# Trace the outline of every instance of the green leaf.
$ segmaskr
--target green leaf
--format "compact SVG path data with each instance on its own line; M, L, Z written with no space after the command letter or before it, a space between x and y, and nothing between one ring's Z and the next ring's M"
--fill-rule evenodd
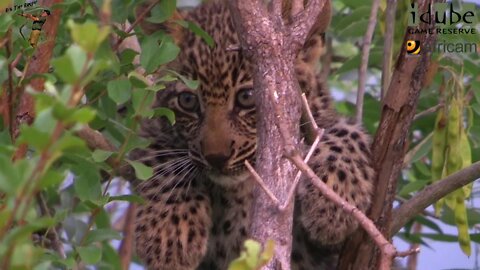
M0 84L3 84L4 81L7 80L8 76L8 69L7 67L8 63L1 55L0 57Z
M132 49L128 49L128 48L121 52L120 57L120 61L122 65L124 65L131 64L136 56L139 54L138 52Z
M188 25L188 29L189 29L194 33L199 36L206 42L209 47L214 47L215 43L212 37L206 32L196 24L190 21L189 21L187 25ZM167 2L166 0L165 2Z
M87 55L79 46L74 44L69 47L64 55L51 61L55 71L55 72L64 82L68 83L73 84L79 80L82 71L87 59Z
M439 226L433 221L423 216L419 215L416 218L415 216L415 221L425 226L426 226L431 229L436 231L437 233L442 234L443 234L443 232Z
M399 195L403 197L415 191L419 191L422 188L427 185L431 182L430 180L426 180L420 181L422 180L418 180L408 183L407 185L403 186L399 193Z
M76 249L79 255L83 262L87 264L95 264L101 260L102 254L101 248L100 248L96 246L88 246L84 247L77 247Z
M412 163L414 163L418 161L422 158L428 155L429 153L432 149L432 137L433 133L430 134L432 135L429 135L426 137L420 142L415 146L416 150L412 158Z
M72 123L74 122L84 124L88 123L94 119L96 114L96 112L91 108L87 107L83 107L73 112L71 116L68 117L65 121L68 123Z
M170 70L168 71L172 73L176 76L181 79L182 82L189 88L193 90L197 89L199 85L199 81L197 80L192 80L172 70Z
M74 185L75 193L82 201L89 200L95 201L101 194L100 175L94 164L85 162L77 164L72 169L76 176L74 181Z
M145 69L147 73L151 73L155 71L160 65L165 64L175 59L180 51L180 48L174 44L172 40L168 38L163 38L159 46L156 36L148 36L141 45L142 51L140 57L140 63Z
M45 188L54 187L60 184L66 177L66 173L62 172L62 173L52 170L48 170L45 174L46 175L42 176L39 182L41 188Z
M110 268L108 269L120 269L122 268L120 260L119 255L116 249L115 249L110 245L104 245L103 252L104 252L103 255L102 259L103 261L108 263Z
M114 152L102 150L100 149L96 149L92 154L92 159L96 162L102 162L108 159L113 153Z
M131 195L126 195L112 196L109 198L109 202L116 201L125 201L133 203L143 203L145 202L143 198L137 195L133 195L133 194Z
M47 109L38 113L38 114L32 126L43 132L49 133L53 132L54 129L57 123L57 122L53 114L53 113L52 109Z
M153 168L149 167L144 164L137 161L135 161L127 160L128 163L134 167L135 173L137 178L141 180L148 180L153 174Z
M60 139L56 141L54 146L54 150L60 151L64 151L69 150L69 151L82 150L86 150L86 145L85 141L71 134L67 133L60 138Z
M45 217L40 217L24 225L13 228L9 231L8 235L4 237L3 241L5 241L4 243L8 244L16 241L20 241L22 239L28 239L31 235L32 232L38 231L42 229L50 227L55 225L55 221L53 218Z
M155 84L149 87L145 88L146 89L150 91L157 92L161 90L165 89L165 85L158 83L156 84Z
M154 7L151 12L151 16L146 20L153 23L162 23L166 21L167 19L171 18L176 8L176 0L170 0L168 1L160 1L159 4Z
M102 242L102 241L115 239L117 240L122 239L122 236L116 231L112 229L98 229L90 231L89 230L88 234L85 239L85 244L87 245L91 244L95 242Z
M29 126L22 126L20 129L20 135L18 139L19 144L20 143L24 143L32 146L38 150L43 150L44 148L48 146L50 139L50 134L39 130L36 128Z
M122 79L119 79L108 82L107 87L108 92L108 96L114 101L115 101L117 105L123 104L131 98L131 90L132 86L129 80L125 78L120 78Z
M82 48L87 52L92 53L96 51L98 47L108 35L110 31L110 27L106 26L99 28L96 22L88 21L82 24L77 24L72 20L68 20L67 24L71 31L71 35L73 40Z
M9 13L5 13L0 15L0 34L3 36L14 22L13 18L12 17Z
M21 243L13 248L13 253L10 258L10 265L9 270L26 269L33 269L33 266L37 264L41 255L44 251L40 248L36 247L30 243Z
M368 19L370 13L371 7L369 6L361 6L361 7L354 9L352 9L352 12L346 16L341 16L339 21L335 25L335 29L342 30L354 23L357 22L362 19Z
M471 83L472 91L475 97L476 101L476 103L480 104L480 82L476 81L472 81Z
M151 109L151 105L153 104L155 92L144 89L135 89L137 90L133 92L132 97L132 103L134 110L136 114L145 117L149 117L153 116L154 111Z
M135 71L133 71L128 74L128 78L131 83L134 87L140 88L144 88L148 86L150 84L147 78L140 74Z
M171 109L163 107L159 107L154 109L154 116L157 117L166 117L169 121L171 125L174 125L175 123L175 115L173 111Z

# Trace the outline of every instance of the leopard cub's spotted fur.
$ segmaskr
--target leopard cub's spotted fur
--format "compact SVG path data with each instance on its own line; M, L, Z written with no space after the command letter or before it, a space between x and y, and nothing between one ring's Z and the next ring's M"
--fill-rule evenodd
M185 30L167 25L163 25L175 38L181 49L180 56L168 67L199 82L199 87L195 90L189 89L180 82L175 82L157 95L155 106L170 107L176 114L176 123L172 126L163 117L143 121L141 135L153 141L148 148L134 151L131 156L153 167L155 174L151 179L137 185L137 191L147 201L138 207L136 223L136 251L150 269L184 270L199 269L226 269L229 262L238 256L249 229L253 182L243 164L245 160L254 161L256 148L256 116L252 88L252 63L239 51L226 50L229 45L239 43L227 8L224 3L215 1L206 3L183 15L185 19L196 23L211 35L215 41L215 47L210 47L199 37ZM313 30L297 60L296 71L301 88L307 93L314 116L319 126L325 128L325 133L309 164L324 182L345 199L364 211L369 207L372 190L371 181L374 173L371 167L368 137L360 127L336 115L332 107L330 97L316 76L316 64L319 60L322 27ZM292 260L293 269L330 269L335 263L335 255L345 238L357 228L357 222L323 197L305 178L301 183L296 198ZM330 12L325 13L318 18L328 23ZM153 26L146 24L145 29Z

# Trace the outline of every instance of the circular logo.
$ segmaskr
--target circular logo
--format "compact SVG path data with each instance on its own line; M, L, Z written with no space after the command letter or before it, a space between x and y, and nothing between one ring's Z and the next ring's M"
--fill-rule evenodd
M416 40L408 40L406 43L406 47L407 53L413 55L417 55L419 54L421 49L420 46L420 41Z

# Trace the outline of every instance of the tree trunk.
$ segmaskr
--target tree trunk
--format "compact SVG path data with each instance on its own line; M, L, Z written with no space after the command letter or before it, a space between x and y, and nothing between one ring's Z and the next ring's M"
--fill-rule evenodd
M258 139L257 150L256 169L266 185L282 203L286 200L296 172L295 166L285 158L285 154L296 149L299 142L301 109L300 89L294 72L294 60L323 5L318 0L309 2L308 9L298 11L310 15L305 14L304 19L313 18L310 22L285 25L282 19L281 1L272 1L272 12L268 12L262 1L245 1L237 0L230 2L231 10L236 28L239 35L243 51L254 60L254 85L257 104L257 133ZM293 202L283 211L278 210L278 205L273 202L261 189L257 187L254 194L253 215L253 223L250 229L250 236L264 244L269 238L275 241L275 256L264 269L279 269L286 270L290 269L290 259L292 239L293 209ZM293 0L297 10L299 2L303 7L303 1Z

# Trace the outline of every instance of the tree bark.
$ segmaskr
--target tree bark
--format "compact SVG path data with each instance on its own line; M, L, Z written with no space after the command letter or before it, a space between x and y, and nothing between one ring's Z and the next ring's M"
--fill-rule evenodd
M257 150L256 169L266 185L281 202L286 200L296 172L295 167L283 155L297 148L300 134L299 129L301 110L300 90L294 71L294 62L298 51L301 47L322 6L319 0L309 2L306 9L297 14L304 15L302 19L294 21L290 27L283 24L281 10L274 2L273 14L268 12L262 1L245 1L238 0L230 2L230 8L241 43L243 51L254 60L254 85L256 98L257 118L257 133L258 139ZM250 230L250 235L255 239L263 243L269 239L274 239L276 248L274 257L264 269L290 269L290 260L292 237L293 211L294 206L292 202L284 211L280 211L277 205L258 186L254 193L254 203L252 208L253 220ZM309 18L313 18L308 23L304 23Z

